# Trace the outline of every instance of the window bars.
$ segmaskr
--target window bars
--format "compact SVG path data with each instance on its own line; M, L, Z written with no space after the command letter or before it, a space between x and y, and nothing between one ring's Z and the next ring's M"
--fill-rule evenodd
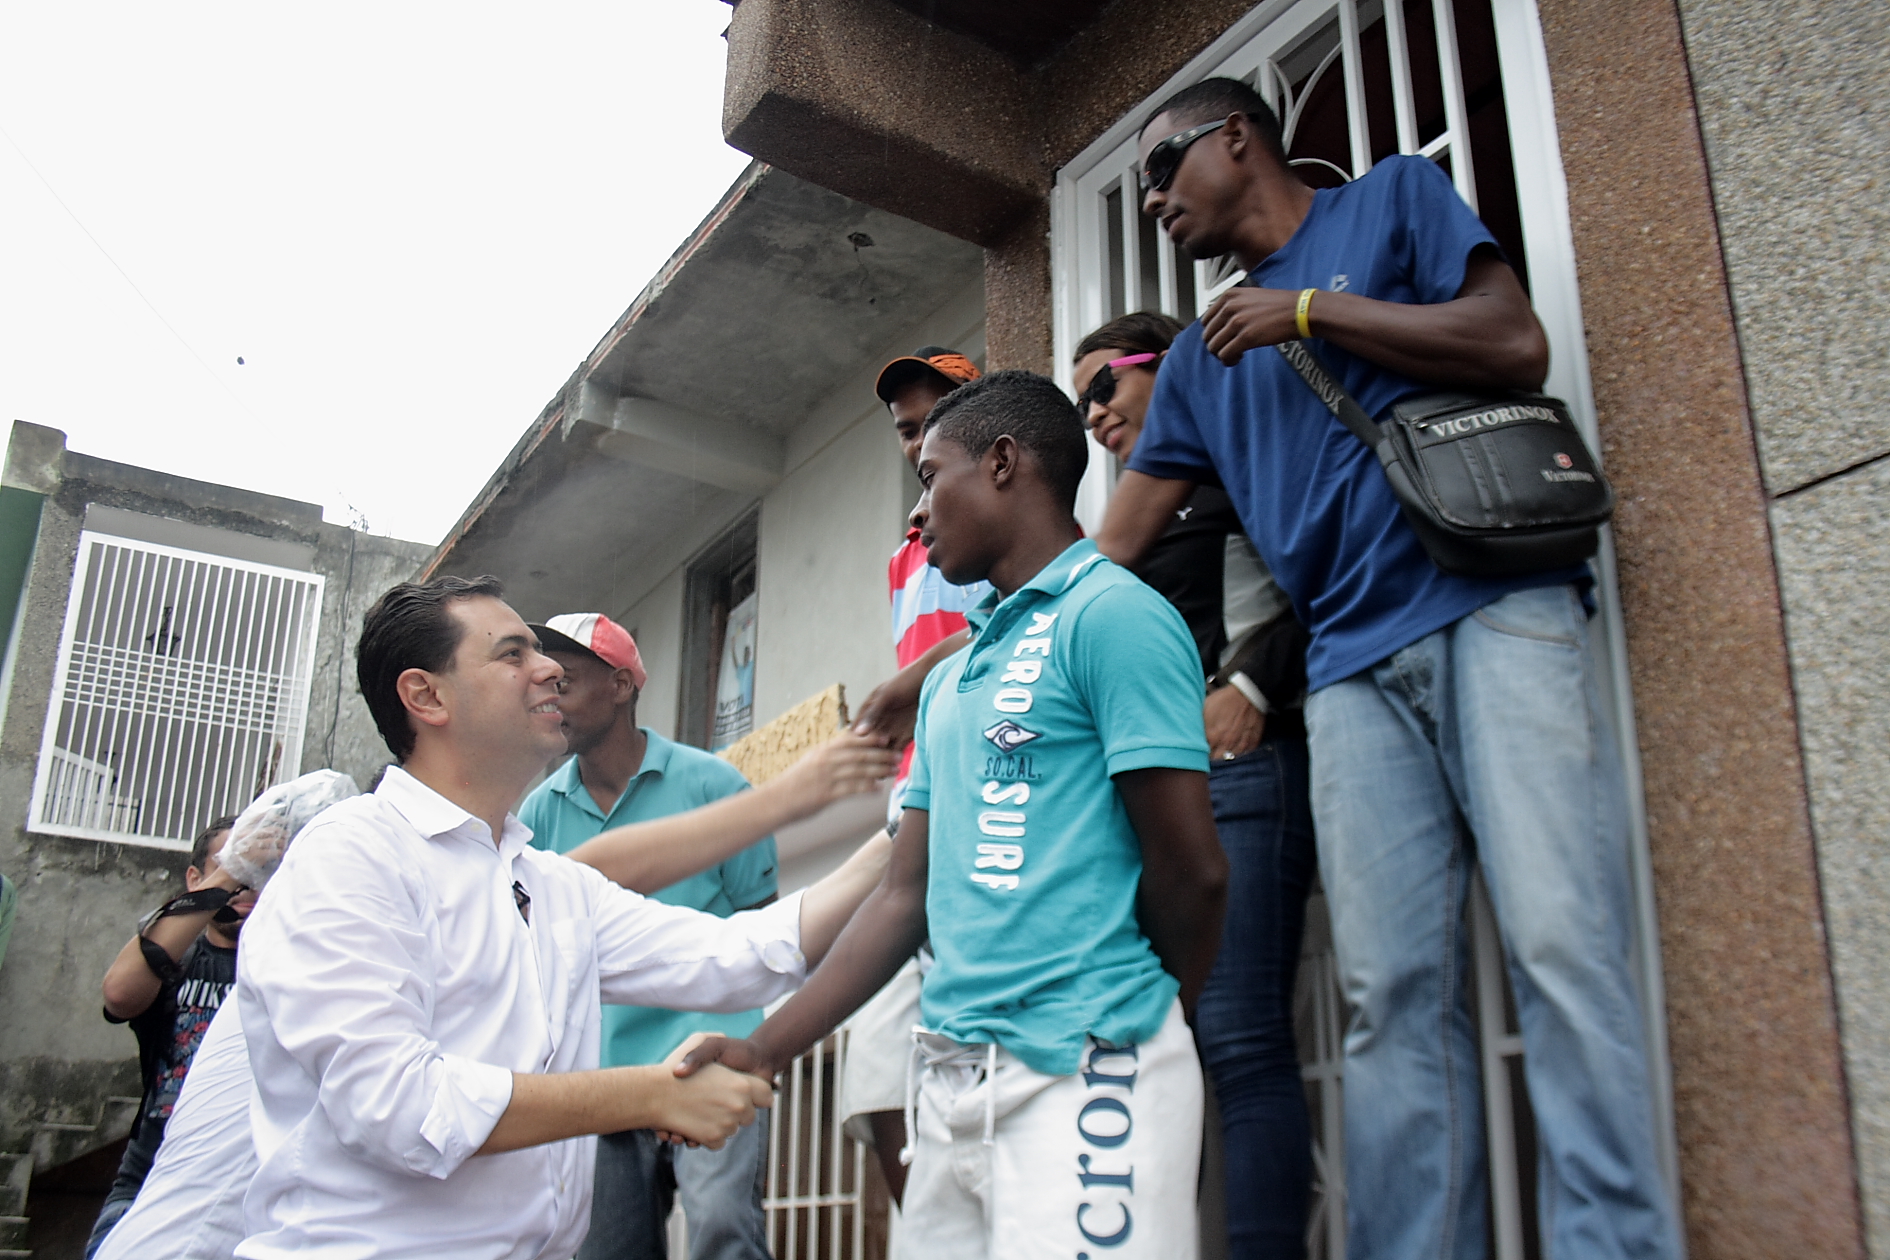
M208 821L237 812L263 790L298 774L324 580L321 576L86 531L82 533L59 647L29 817L32 831L184 850Z
M1446 166L1459 193L1474 210L1478 201L1453 0L1385 4L1380 0L1302 0L1291 5L1210 73L1244 80L1274 106L1292 164L1341 182L1360 177L1387 151L1425 156ZM1136 173L1136 135L1131 131L1104 157L1075 179L1077 254L1097 264L1076 277L1074 323L1085 331L1130 311L1157 308L1188 322L1239 276L1232 259L1188 260L1142 212ZM1425 30L1414 33L1407 10L1421 12ZM1139 128L1156 102L1150 101L1130 121Z
M771 1251L780 1260L864 1260L867 1237L862 1191L867 1147L844 1134L840 1102L847 1063L849 1032L843 1027L794 1061L782 1075L769 1129L767 1178L764 1205Z

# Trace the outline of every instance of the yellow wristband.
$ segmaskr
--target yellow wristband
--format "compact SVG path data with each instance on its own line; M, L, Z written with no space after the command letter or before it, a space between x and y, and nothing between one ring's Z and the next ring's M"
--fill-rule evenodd
M1307 339L1312 337L1309 321L1309 312L1312 299L1317 290L1313 288L1306 288L1299 293L1295 315L1297 328L1300 338Z

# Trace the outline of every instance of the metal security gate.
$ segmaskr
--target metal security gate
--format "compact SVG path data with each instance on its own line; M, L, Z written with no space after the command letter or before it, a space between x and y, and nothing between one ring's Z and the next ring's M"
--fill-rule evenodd
M763 1206L767 1241L775 1260L877 1260L887 1254L887 1202L881 1182L879 1203L867 1201L868 1149L844 1133L839 1106L846 1071L849 1031L843 1026L783 1070L768 1120L766 1179ZM688 1256L690 1247L688 1221L679 1199L667 1223L666 1243L670 1257Z
M867 1241L866 1214L862 1206L868 1149L843 1133L840 1100L847 1063L849 1033L844 1027L793 1062L782 1075L769 1133L768 1174L764 1204L771 1247L776 1260L865 1260Z
M1189 260L1141 210L1135 163L1137 134L1161 99L1185 85L1216 75L1244 79L1277 109L1290 162L1315 188L1348 182L1391 153L1418 154L1440 163L1465 201L1482 216L1527 285L1554 352L1548 391L1568 399L1593 448L1598 450L1567 207L1538 15L1530 0L1265 0L1138 109L1121 120L1059 174L1052 207L1056 369L1068 389L1071 351L1085 333L1119 314L1153 308L1190 321L1239 277L1233 259ZM1489 1152L1494 1254L1500 1260L1536 1257L1533 1120L1522 1075L1522 1047L1495 923L1478 879L1469 906ZM1329 1260L1345 1256L1342 1039L1347 1018L1322 897L1314 894L1295 1005L1315 1140L1315 1198L1308 1250ZM1659 1107L1672 1117L1651 877L1612 548L1606 541L1596 562L1601 610L1598 652L1621 747L1627 749L1639 931L1635 945ZM1077 512L1091 531L1099 526L1118 470L1113 456L1094 445ZM1668 1179L1678 1189L1670 1121L1659 1127Z
M211 819L238 811L263 790L298 774L324 580L322 576L86 531L82 533L59 649L29 816L32 831L183 850Z

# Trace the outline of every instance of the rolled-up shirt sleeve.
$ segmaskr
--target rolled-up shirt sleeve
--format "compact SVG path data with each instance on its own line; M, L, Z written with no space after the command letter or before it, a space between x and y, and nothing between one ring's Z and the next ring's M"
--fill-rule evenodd
M592 871L596 881L593 920L601 999L606 1003L718 1012L752 1011L798 988L806 977L807 963L800 947L801 892L768 906L722 918L704 912L668 905L623 889Z
M273 1043L307 1073L336 1139L351 1156L391 1171L444 1179L482 1147L512 1099L512 1071L444 1051L432 1037L427 935L403 881L342 828L313 828L300 837L288 858L299 867L293 880L274 880L265 894L273 903L256 916L239 955L240 995L262 1008Z

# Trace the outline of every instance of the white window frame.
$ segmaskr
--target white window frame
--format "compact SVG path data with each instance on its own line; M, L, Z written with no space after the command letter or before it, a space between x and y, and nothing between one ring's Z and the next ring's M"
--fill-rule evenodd
M261 777L263 789L299 775L325 580L323 575L86 530L80 536L53 675L28 819L29 832L184 851L190 850L196 831L213 816L233 812L247 804ZM125 660L99 667L82 683L74 675L87 588L95 562L111 548L131 564L200 566L241 581L265 581L300 600L301 625L289 628L300 640L285 646L287 669L266 672L237 663L155 653L152 662ZM254 756L223 758L192 773L181 762L192 750L180 745L169 748L151 779L169 808L159 811L193 819L170 834L157 834L141 816L133 826L133 803L113 798L78 822L47 816L61 782L85 776L102 781L113 776L112 767L79 749L67 750L58 743L62 713L76 686L111 697L105 706L112 711L176 720L184 713L194 714L200 727L249 730L279 742L268 769ZM155 588L126 581L133 600L110 613L114 629L128 617L151 625L158 608ZM262 643L247 636L268 629L246 626L239 641L244 652ZM217 613L223 626L233 610L224 602ZM233 593L226 584L212 598L227 601ZM259 707L270 713L266 728L257 725ZM123 648L104 650L123 658Z
M1360 27L1358 0L1263 0L1144 102L1113 125L1058 173L1052 196L1052 264L1055 373L1066 389L1072 389L1070 356L1079 337L1103 322L1107 298L1105 198L1112 187L1123 188L1124 309L1178 308L1174 250L1160 250L1157 293L1141 294L1132 166L1136 137L1158 103L1179 88L1215 74L1250 75L1272 53L1312 28L1310 15L1338 10L1342 50L1357 49ZM1600 452L1569 211L1544 40L1535 0L1491 0L1533 303L1551 344L1551 368L1545 391L1564 398L1594 451ZM1634 966L1646 1017L1660 1162L1676 1203L1679 1185L1664 994L1643 789L1612 537L1605 529L1595 564L1599 609L1595 649L1617 742L1622 749L1630 807L1630 858L1635 916ZM1420 148L1415 134L1401 9L1388 7L1387 39L1392 51L1394 108L1400 150L1437 157L1450 150L1453 183L1474 209L1475 200L1468 146L1457 143L1466 121L1450 0L1434 0L1445 89L1446 131ZM1521 1048L1518 1040L1500 1026L1501 962L1487 905L1480 891L1473 905L1480 1008L1499 1012L1498 1021L1482 1021L1486 1079ZM1491 1158L1493 1215L1499 1260L1524 1255L1514 1163ZM1092 533L1100 526L1115 477L1115 461L1097 445L1079 494L1078 516ZM1492 1151L1512 1148L1507 1089L1490 1089L1486 1111ZM1234 279L1227 268L1194 262L1197 310ZM1370 155L1359 109L1350 110L1353 178L1369 169ZM1340 57L1351 103L1362 99L1356 56ZM1342 1168L1342 1152L1323 1142L1325 1158ZM1280 86L1262 79L1263 88L1278 101Z

